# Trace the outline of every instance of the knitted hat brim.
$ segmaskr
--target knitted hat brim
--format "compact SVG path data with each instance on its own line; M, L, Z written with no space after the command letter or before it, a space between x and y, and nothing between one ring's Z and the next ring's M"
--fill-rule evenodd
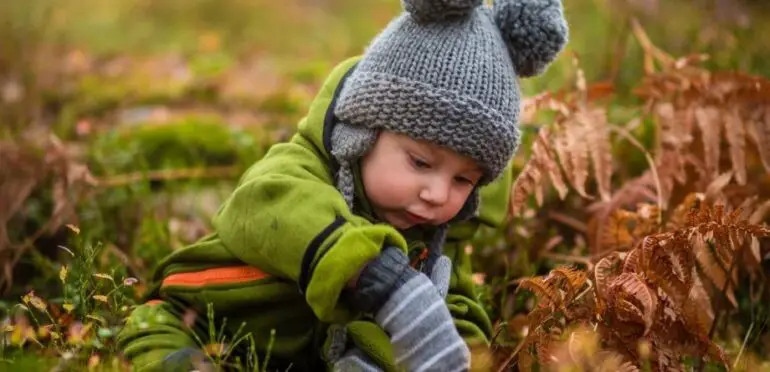
M492 108L469 96L446 90L438 89L429 85L389 74L358 70L350 76L350 81L341 92L335 111L336 116L344 122L373 129L383 129L407 135L414 139L427 141L453 150L476 161L484 171L480 186L491 182L499 176L516 150L519 142L519 132L515 122L518 116L518 107L513 109L516 115L508 119Z

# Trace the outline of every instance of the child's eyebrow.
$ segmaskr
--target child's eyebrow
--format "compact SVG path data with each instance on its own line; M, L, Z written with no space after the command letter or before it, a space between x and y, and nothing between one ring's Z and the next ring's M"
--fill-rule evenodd
M439 151L430 144L419 141L413 141L412 146L411 146L413 150L416 150L420 152L425 152L434 157L441 155Z
M462 173L469 174L471 174L475 176L478 175L479 177L483 175L484 171L481 167L477 165L474 165L467 169L464 169Z

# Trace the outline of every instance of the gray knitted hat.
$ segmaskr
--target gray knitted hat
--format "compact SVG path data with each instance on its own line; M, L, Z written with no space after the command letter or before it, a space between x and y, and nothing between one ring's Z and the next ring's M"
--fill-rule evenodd
M567 43L568 29L560 0L495 0L492 7L482 4L482 0L402 0L405 11L388 25L372 42L340 92L334 114L341 121L335 126L332 137L332 154L341 166L337 176L337 185L352 207L353 178L349 166L373 146L378 130L388 130L449 148L476 161L485 170L480 185L487 184L499 176L516 150L519 140L518 123L520 96L517 78L541 74ZM475 213L479 196L475 191L460 214L466 218Z

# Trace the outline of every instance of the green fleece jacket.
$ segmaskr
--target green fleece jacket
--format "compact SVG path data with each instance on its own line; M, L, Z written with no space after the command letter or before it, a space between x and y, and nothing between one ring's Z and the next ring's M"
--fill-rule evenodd
M345 286L352 277L386 245L400 247L418 263L432 232L418 228L400 231L373 218L361 182L357 183L355 210L349 209L333 182L334 164L329 153L329 137L335 121L332 108L341 83L360 57L354 57L339 64L327 78L290 142L273 145L265 157L249 168L213 220L214 232L196 243L172 253L157 266L147 301L133 310L118 338L119 346L137 370L159 370L162 359L175 350L218 342L210 339L206 304L212 304L216 330L222 329L231 338L242 325L241 334L252 334L257 353L264 355L270 343L271 329L275 331L270 356L275 366L293 365L291 370L316 370L327 367L324 346L330 344L326 334L331 324L359 324L349 328L352 340L390 370L393 363L386 336L351 310ZM446 301L459 332L469 341L487 341L491 332L491 322L475 297L470 260L463 247L481 224L499 226L506 214L512 174L508 170L499 180L481 189L481 208L479 217L451 226L444 251L453 262L453 273ZM232 354L244 351L242 343Z

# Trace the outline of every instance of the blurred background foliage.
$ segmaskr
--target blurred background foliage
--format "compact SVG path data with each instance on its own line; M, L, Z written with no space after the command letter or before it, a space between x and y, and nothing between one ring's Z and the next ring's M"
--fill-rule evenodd
M98 273L137 277L134 299L138 297L154 263L174 249L196 240L208 231L210 219L245 167L261 157L272 143L288 139L323 80L335 64L362 51L370 40L402 9L397 0L25 0L0 1L0 225L6 224L6 239L0 233L0 260L4 269L0 283L0 315L9 314L11 305L31 289L64 303L57 276L69 256L61 247L100 245L99 256L78 267ZM563 0L570 29L568 51L543 75L521 83L526 96L562 88L576 79L572 56L577 56L589 82L612 82L619 102L636 100L631 91L644 74L642 47L632 33L631 22L636 18L656 45L673 56L707 53L706 67L715 70L731 70L770 76L770 3L760 0ZM528 259L526 250L511 265L510 275L532 275L544 271ZM642 153L629 156L620 174L638 175L646 164ZM636 133L644 144L649 144L654 134L641 127ZM499 231L480 238L480 244L499 242ZM615 116L624 121L635 115L618 106ZM484 268L495 257L478 257L478 272ZM490 287L482 289L483 299L497 296ZM79 227L77 236L65 227L66 223ZM502 309L490 307L490 313L499 314Z

